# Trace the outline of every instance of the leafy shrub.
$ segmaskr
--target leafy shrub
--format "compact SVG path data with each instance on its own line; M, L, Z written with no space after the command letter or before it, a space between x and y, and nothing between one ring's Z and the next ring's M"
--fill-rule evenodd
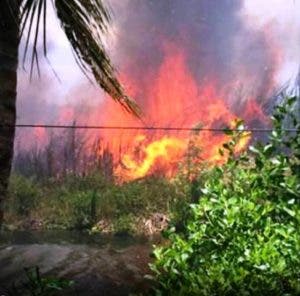
M122 215L114 221L113 225L113 229L116 234L131 234L134 232L134 228L135 218L132 214L127 214L129 215Z
M52 216L52 220L51 224L65 226L64 228L82 230L91 227L96 220L96 214L98 194L94 191L75 191L73 192L64 192L61 196L60 194L59 199L57 195L51 197L51 201L48 201L48 204L44 205L44 208L49 208L55 211L53 212L44 214L47 216Z
M63 178L59 181L54 181L54 185L60 185L60 190L67 192L90 191L96 191L105 189L108 186L112 184L105 178L101 172L91 171L89 174L82 176L74 174L68 174Z
M39 188L35 182L30 179L18 175L14 175L11 179L9 190L10 200L11 198L10 204L13 209L18 215L23 216L28 216L31 210L33 210L36 205L38 197L40 193Z
M128 214L132 214L136 215L148 213L149 214L158 211L166 212L169 208L169 205L173 202L175 194L175 190L173 186L165 179L152 176L141 180L134 181L120 185L116 185L112 192L108 192L115 200L116 206L118 210L121 215Z
M294 97L285 104L277 108L272 118L274 127L269 144L259 144L238 156L234 156L234 148L243 132L239 125L240 132L233 133L231 141L223 146L230 156L228 162L221 167L213 168L208 178L201 189L201 197L198 203L191 205L183 230L179 233L173 228L168 231L169 243L166 247L156 247L154 251L155 261L151 266L156 280L156 295L300 295L300 233L299 229L300 219L300 176L299 172L300 158L300 123L288 111L293 108ZM291 116L294 127L299 130L286 135L282 129L282 122L287 116Z
M69 201L72 208L72 224L75 229L82 229L90 227L95 221L96 202L97 196L95 192L88 191L86 192L80 192L72 194L72 198Z
M105 181L101 173L92 172L91 175L82 176L68 175L61 179L56 179L50 178L41 182L34 182L30 179L21 176L13 175L10 188L11 200L7 205L10 205L6 212L5 221L9 227L22 227L27 224L28 217L26 213L30 212L30 219L37 220L42 222L42 227L48 229L67 229L88 230L96 226L98 222L108 223L112 231L125 231L139 233L143 230L142 224L133 221L143 221L143 218L147 218L152 214L157 212L166 214L171 211L176 211L180 209L179 203L184 196L178 192L178 186L173 184L166 179L150 176L146 178L122 184L115 184L110 181Z

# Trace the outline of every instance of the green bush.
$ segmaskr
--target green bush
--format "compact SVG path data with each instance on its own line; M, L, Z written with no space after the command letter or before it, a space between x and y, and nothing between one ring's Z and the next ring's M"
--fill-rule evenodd
M96 215L98 194L94 191L79 191L69 192L67 191L59 195L57 191L51 194L49 199L43 199L45 200L40 202L41 210L39 210L43 212L44 219L47 219L48 228L65 229L72 229L81 230L90 228L96 221Z
M96 216L95 210L96 212L96 204L97 194L94 192L89 191L85 192L80 192L74 193L72 194L72 198L68 200L68 202L72 210L71 211L72 222L71 223L72 227L76 229L83 229L88 228L92 226L96 219L95 214Z
M238 156L234 156L234 147L243 132L243 127L239 125L240 132L232 133L232 140L223 146L230 156L225 166L213 168L201 189L201 197L198 203L191 206L182 231L177 233L175 228L168 230L169 244L164 247L156 247L154 251L155 261L151 266L156 282L155 295L300 295L300 176L299 172L300 160L300 123L288 111L293 108L294 98L276 109L273 118L274 130L270 138L270 142L264 145L259 144ZM298 131L287 134L282 129L282 122L288 115L292 117L292 122Z
M124 231L133 233L140 233L143 229L142 222L143 218L147 219L154 213L169 214L171 210L176 211L182 208L178 205L184 195L178 193L179 186L173 184L168 180L161 178L150 176L146 178L121 184L115 184L104 179L101 173L90 172L92 174L84 176L67 175L59 179L50 178L41 182L35 182L25 177L19 176L13 174L11 179L10 194L11 200L7 203L7 207L5 219L6 224L11 228L17 228L30 227L30 220L42 221L39 229L71 229L84 230L97 229L97 222L108 224L109 227L105 228L105 231L110 230L116 232L120 232Z
M135 217L131 214L127 214L129 215L122 215L116 219L114 221L113 225L113 229L114 233L119 234L133 234L135 229L135 224L134 226L135 221Z
M16 212L17 215L23 216L27 217L32 209L33 211L37 203L38 196L40 195L40 190L36 183L30 179L18 175L14 175L11 179L9 188L10 204L11 210Z
M100 171L91 171L90 173L83 176L78 175L74 174L69 174L67 175L59 181L54 181L54 185L56 186L60 185L60 190L67 192L90 191L94 191L103 190L112 184L108 181L103 175Z
M115 213L117 216L131 214L138 216L142 214L150 214L156 211L167 212L171 203L173 203L175 194L175 189L168 180L156 177L147 177L147 178L126 183L112 187L101 197L104 199L109 200L114 203L116 209Z

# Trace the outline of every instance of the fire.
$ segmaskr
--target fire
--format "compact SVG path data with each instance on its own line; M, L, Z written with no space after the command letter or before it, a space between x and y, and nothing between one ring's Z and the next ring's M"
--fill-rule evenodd
M135 179L143 177L149 173L152 169L156 167L163 171L166 176L171 176L174 172L174 167L176 170L176 165L179 159L182 158L187 146L185 141L178 138L172 137L164 137L160 139L155 141L154 141L147 145L144 145L141 147L142 159L140 162L136 160L132 154L125 154L122 159L122 165L126 168L123 172L122 168L120 171L121 166L119 166L119 172L123 177L123 179ZM137 140L142 137L145 139L145 136L139 136L134 140Z
M36 142L40 143L44 142L47 138L47 133L45 128L43 127L35 127L34 130L33 134L35 138L36 138L39 140Z
M104 126L110 129L36 129L34 134L20 133L26 139L20 142L32 145L36 139L42 148L51 145L50 153L58 145L56 156L59 170L69 169L71 161L60 161L72 157L80 174L96 167L110 177L114 174L120 181L127 181L158 173L170 177L174 176L182 162L193 163L204 161L214 165L222 164L228 155L219 153L229 138L220 130L228 126L238 118L243 118L249 127L266 127L268 121L263 109L269 108L268 103L278 82L276 76L285 61L284 49L278 37L277 24L271 22L259 28L248 17L240 14L241 5L225 3L221 4L222 16L208 0L194 5L182 5L183 1L174 1L174 5L164 4L139 5L138 17L128 14L127 5L118 7L117 2L131 2L129 1L114 1L121 17L116 21L116 39L106 44L114 46L109 50L121 73L120 78L128 94L137 101L144 113L141 121L127 113L113 100L83 84L76 86L68 96L66 105L53 107L50 116L40 119L59 125ZM251 139L250 134L245 133L236 147L237 152L243 151ZM177 128L188 128L184 130L159 129L150 127ZM198 126L202 126L204 130L192 130ZM132 34L128 39L129 30Z
M109 125L124 127L125 126L186 127L191 128L200 123L204 128L223 128L233 122L237 117L226 103L221 93L217 91L216 83L212 80L202 85L198 85L188 67L185 56L183 51L171 45L165 45L165 58L157 72L156 78L148 84L144 91L142 101L145 114L144 123L119 110L117 106L109 101L105 101L104 113L99 120ZM130 180L143 177L149 174L160 172L169 177L173 175L186 154L191 137L191 132L186 131L180 132L160 130L140 131L114 131L108 130L101 133L104 141L108 143L110 149L115 156L119 155L119 161L116 165L115 174L123 180ZM201 159L214 163L221 163L225 158L220 155L219 151L223 144L228 140L228 136L221 132L200 131L194 140L194 144L201 149ZM242 138L236 150L241 150L246 147L250 139L249 135ZM133 96L137 93L138 86L126 79L129 89L135 90ZM248 112L255 109L254 102L247 107ZM123 147L120 155L120 147Z
M230 138L221 131L215 131L231 125L238 117L248 120L260 122L267 122L261 107L253 100L249 99L239 104L239 116L234 111L236 106L230 106L226 89L230 88L229 84L221 90L216 77L207 77L201 82L197 81L188 64L185 51L171 44L164 44L165 56L159 67L151 73L144 73L146 83L139 83L129 75L122 75L122 79L130 95L137 99L144 112L142 120L138 119L127 113L117 104L109 98L103 101L100 106L96 105L89 107L75 109L68 105L61 109L59 122L80 125L107 126L119 128L84 131L84 149L80 146L79 150L85 152L84 156L97 154L101 160L109 156L109 160L105 164L113 164L114 173L119 180L126 181L137 179L153 174L162 174L168 177L174 176L178 170L179 164L188 159L191 151L196 150L201 152L196 158L192 157L194 162L205 161L211 164L222 164L226 159L226 152L223 156L218 152ZM245 134L241 139L236 148L237 152L242 151L248 144L251 138L249 134ZM42 130L36 130L37 136L47 138ZM186 130L172 130L167 128L186 128ZM76 132L76 136L83 133L82 129ZM205 130L196 130L201 125ZM101 143L96 148L94 143ZM128 129L128 127L135 127L135 129ZM168 129L160 129L156 127L166 128Z

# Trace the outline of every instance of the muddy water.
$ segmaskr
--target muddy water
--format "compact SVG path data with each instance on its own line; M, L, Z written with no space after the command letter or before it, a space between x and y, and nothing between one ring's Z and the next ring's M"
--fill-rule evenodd
M37 232L33 233L27 232L0 233L0 288L0 292L5 295L3 287L8 287L11 283L23 280L24 276L23 268L28 267L39 266L42 274L74 280L75 284L72 289L66 294L71 295L126 295L137 292L144 292L148 289L149 285L144 278L144 275L149 273L148 264L150 262L151 242L141 238L134 238L126 236L119 237L91 236L87 234L72 232L59 232Z

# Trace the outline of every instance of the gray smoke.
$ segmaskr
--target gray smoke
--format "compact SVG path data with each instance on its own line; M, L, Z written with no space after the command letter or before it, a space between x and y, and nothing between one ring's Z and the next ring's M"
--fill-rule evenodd
M223 88L229 81L238 80L253 91L253 86L256 90L251 95L258 98L267 97L273 84L274 75L278 65L273 53L267 32L257 31L246 26L246 22L240 17L243 1L239 0L147 0L128 0L126 4L120 5L117 0L112 2L116 12L116 19L119 29L116 48L122 71L129 73L134 80L139 83L141 95L144 91L143 86L153 78L153 74L160 65L164 57L163 41L171 42L182 49L187 53L187 62L190 70L200 86L208 80L213 77L218 87ZM255 79L255 85L249 85L249 78L253 84Z

